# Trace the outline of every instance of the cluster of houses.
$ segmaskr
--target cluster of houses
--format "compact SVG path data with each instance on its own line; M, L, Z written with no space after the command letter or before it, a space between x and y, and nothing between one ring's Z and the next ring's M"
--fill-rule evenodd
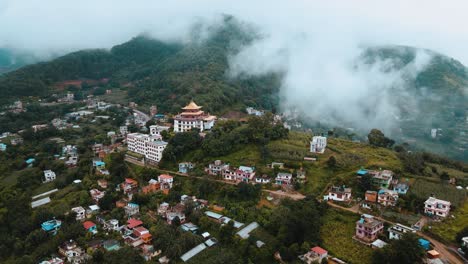
M268 175L257 175L255 171L255 167L244 166L234 167L227 163L225 163L220 160L216 160L205 168L205 172L210 175L223 177L221 178L226 181L239 183L240 182L262 184L267 184L273 182ZM305 171L301 169L297 173L296 179L293 178L293 174L288 172L279 172L275 178L273 183L279 186L291 186L294 182L294 180L302 182L305 181Z
M379 236L383 235L384 231L384 226L383 222L377 219L373 215L363 214L360 219L356 222L356 226L355 235L353 239L369 246L373 248L381 248L386 247L387 243L379 239ZM401 239L405 233L416 233L417 231L410 227L398 223L391 226L387 229L388 235L388 239ZM427 254L427 258L432 259L437 259L441 256L437 251L431 248L430 241L419 237L418 241L419 245L425 250Z
M365 193L365 197L360 206L367 209L371 209L374 205L378 205L386 207L393 207L397 206L399 196L407 194L409 187L408 181L399 181L394 178L394 173L389 170L376 171L361 169L356 173L360 176L370 175L372 185L379 191L367 190ZM451 202L431 197L429 197L424 204L424 213L427 215L437 219L447 217L450 212ZM327 195L323 198L326 200L341 202L351 202L352 198L352 189L345 186L332 186L329 190Z

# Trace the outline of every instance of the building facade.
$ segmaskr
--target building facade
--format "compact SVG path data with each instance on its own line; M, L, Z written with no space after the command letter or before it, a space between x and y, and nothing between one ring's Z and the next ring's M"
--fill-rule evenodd
M412 228L400 224L396 224L388 228L389 235L389 239L401 239L404 233L414 233L417 231Z
M150 162L159 162L162 158L163 152L167 145L167 142L163 141L162 140L161 136L154 135L150 135L138 133L131 133L127 135L127 140L128 150L142 155Z
M216 116L213 116L205 113L201 109L202 107L197 105L196 103L192 101L186 106L182 108L183 112L178 114L174 118L174 132L178 133L179 132L186 132L192 129L199 129L201 133L202 131L211 129L214 125L216 120Z
M377 239L379 234L383 232L384 226L382 222L377 220L371 215L363 214L360 219L356 222L356 230L355 237L360 240L367 243L371 243Z
M314 136L311 142L310 143L310 152L315 153L324 153L327 143L327 138L322 136Z
M451 203L448 201L441 200L434 197L431 197L424 202L425 206L424 210L425 214L436 217L440 217L444 218L448 216L450 212L450 209Z

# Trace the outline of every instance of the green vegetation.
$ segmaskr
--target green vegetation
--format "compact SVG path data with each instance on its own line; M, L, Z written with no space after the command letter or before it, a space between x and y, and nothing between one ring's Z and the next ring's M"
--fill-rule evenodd
M433 194L437 198L450 201L455 208L463 204L466 198L466 190L457 190L454 186L447 184L439 183L435 183L420 179L417 179L410 189L409 193L415 195L421 199L426 199Z
M391 241L388 245L381 249L377 249L373 254L372 259L372 263L377 264L391 264L396 263L409 264L422 263L425 257L426 253L423 247L420 246L418 240L418 236L414 234L407 233L400 239L395 239Z
M440 223L435 223L430 230L433 233L447 241L458 243L460 242L456 240L457 234L468 227L468 204L466 201L463 206L458 208L454 213L454 218L450 218ZM465 235L468 236L468 233Z
M339 212L334 209L329 209L322 220L323 222L320 232L321 237L323 241L323 247L329 251L329 254L351 263L360 263L364 264L371 263L372 249L361 244L352 239L355 233L356 222L359 218L357 215L346 212Z

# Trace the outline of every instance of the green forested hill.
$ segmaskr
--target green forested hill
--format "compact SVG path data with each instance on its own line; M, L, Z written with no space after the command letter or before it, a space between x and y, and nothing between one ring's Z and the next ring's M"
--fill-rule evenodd
M248 105L273 110L278 106L279 98L278 93L282 75L278 72L263 76L232 79L227 76L228 64L228 56L236 51L240 46L253 40L257 36L233 18L226 17L223 25L213 28L209 37L184 44L165 43L141 36L107 50L85 50L72 53L48 62L27 66L13 72L0 76L0 105L8 103L21 96L45 96L55 92L52 84L66 80L111 78L111 88L120 86L128 90L128 100L137 102L141 105L157 105L160 112L176 112L191 99L204 106L207 111L219 113L235 108L239 109ZM416 142L425 149L454 157L462 158L467 157L466 150L468 146L467 97L468 76L465 66L455 60L431 51L425 51L432 56L428 65L413 79L409 79L408 94L418 103L416 107L404 103L400 104L402 115L399 120L399 129L390 134L397 140ZM382 46L367 49L362 58L365 63L372 64L379 60L390 60L396 69L402 69L414 60L419 49L410 47L396 46ZM430 137L430 128L442 128L436 140ZM399 95L395 94L396 101L399 101Z
M228 67L227 55L243 43L247 42L252 38L232 19L226 18L224 26L217 28L208 39L197 41L184 45L165 43L145 37L137 37L126 43L113 47L110 51L104 50L87 50L75 52L56 59L52 61L28 66L0 77L0 92L3 96L0 103L5 103L17 97L34 95L39 96L45 95L51 92L54 83L66 80L111 78L114 85L126 85L131 87L128 92L131 100L141 104L156 104L162 112L177 111L191 99L195 99L199 104L208 106L204 109L211 111L220 111L232 105L239 104L259 105L264 108L272 109L276 103L276 93L279 86L279 77L274 75L240 80L231 80L225 75Z

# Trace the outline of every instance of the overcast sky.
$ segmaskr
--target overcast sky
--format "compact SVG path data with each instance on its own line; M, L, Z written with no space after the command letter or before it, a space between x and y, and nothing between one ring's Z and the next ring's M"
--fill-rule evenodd
M328 118L331 122L340 124L345 120L362 129L377 127L389 130L396 128L391 119L399 116L399 110L391 96L398 89L397 94L417 110L417 100L406 94L405 84L402 80L402 72L382 72L387 62L379 62L370 67L361 67L356 71L353 66L363 47L378 45L406 45L431 49L455 58L468 65L467 45L468 41L468 1L393 0L385 1L346 1L330 0L324 1L226 0L75 0L0 0L0 46L23 50L32 51L38 54L59 53L87 48L107 48L126 41L141 33L147 33L160 40L188 42L191 26L195 23L218 25L222 14L231 14L239 20L254 26L265 37L240 50L239 54L231 54L229 73L235 76L239 74L261 74L278 70L286 73L281 90L285 105L295 105L309 116L317 119ZM426 66L430 57L419 51L417 60L404 69L414 76Z
M53 0L0 0L0 45L39 51L50 50L72 50L86 48L108 47L122 42L142 32L151 32L155 37L184 40L192 23L196 20L215 21L221 13L232 14L241 19L258 25L264 30L272 34L315 33L317 38L348 39L355 43L369 43L402 44L430 48L455 57L468 64L468 55L464 48L468 42L467 12L468 8L468 1L401 1L397 0L387 1L272 1L239 0L235 1L215 0L198 0L194 1L180 0L163 1L159 0L83 0L75 1Z

